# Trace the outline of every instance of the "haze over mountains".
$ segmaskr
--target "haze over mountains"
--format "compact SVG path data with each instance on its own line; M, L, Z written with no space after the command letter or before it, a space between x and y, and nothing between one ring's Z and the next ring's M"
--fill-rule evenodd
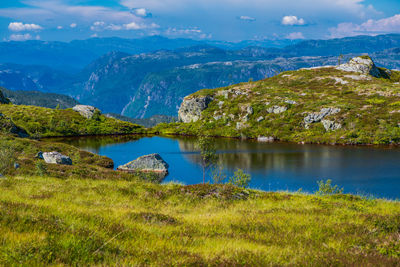
M187 39L169 39L162 37L150 37L142 39L97 38L67 43L34 41L22 42L4 42L0 44L0 85L11 90L37 91L64 94L76 98L80 103L93 105L105 112L115 113L136 118L146 118L158 114L175 116L183 97L204 88L214 88L247 81L251 79L257 80L272 76L282 71L322 65L334 65L338 63L338 55L345 54L347 59L354 55L368 53L379 65L391 68L400 68L400 35L392 34L376 36L361 36L339 39L306 41L282 47L286 43L248 42L237 43L219 42L208 43Z

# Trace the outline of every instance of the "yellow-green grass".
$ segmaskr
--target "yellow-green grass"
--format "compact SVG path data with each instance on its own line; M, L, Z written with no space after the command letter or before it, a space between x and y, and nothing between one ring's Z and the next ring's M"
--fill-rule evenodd
M138 133L144 132L144 128L141 126L111 118L106 117L98 114L91 119L87 119L71 109L61 110L32 106L5 104L0 105L0 112L10 119L18 126L26 130L32 137L47 137L68 136L91 135L123 134Z
M281 192L273 193L240 189L229 185L204 185L186 186L174 184L161 185L148 183L135 179L130 180L58 179L49 177L19 176L0 180L0 265L63 265L174 266L205 266L209 265L232 266L400 266L400 202L366 199L360 197L347 195L319 196Z

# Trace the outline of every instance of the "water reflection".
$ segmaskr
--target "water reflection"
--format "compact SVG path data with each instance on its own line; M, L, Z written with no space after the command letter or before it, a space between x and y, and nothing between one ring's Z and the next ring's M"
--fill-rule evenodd
M301 145L285 143L261 143L249 140L223 139L213 139L218 152L218 161L227 171L229 176L238 168L244 169L252 175L251 187L267 190L296 190L300 188L310 192L316 190L316 181L323 179L331 179L345 189L345 192L370 194L394 199L399 197L400 179L400 149L385 147L348 147L313 145ZM200 165L200 154L195 150L196 138L186 137L178 137L174 138L158 137L122 136L116 137L96 137L57 139L57 141L66 142L86 150L110 157L114 160L116 167L146 154L159 153L170 166L169 175L164 181L174 180L190 184L201 182L202 173Z

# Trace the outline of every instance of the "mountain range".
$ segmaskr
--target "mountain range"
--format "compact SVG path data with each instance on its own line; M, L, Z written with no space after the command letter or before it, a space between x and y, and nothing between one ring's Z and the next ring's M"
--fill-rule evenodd
M258 80L273 76L283 71L323 65L335 65L339 63L339 55L344 54L343 61L355 55L368 53L379 65L393 69L400 69L400 35L391 34L376 36L363 36L326 40L308 40L282 47L285 43L272 45L266 42L246 41L239 43L198 41L187 39L169 39L157 36L134 40L115 38L95 38L67 43L34 41L22 42L0 42L0 79L0 86L13 90L38 91L64 94L73 97L83 104L93 105L108 113L114 113L136 118L148 118L157 114L176 116L180 104L184 96L205 88L215 88L252 80Z

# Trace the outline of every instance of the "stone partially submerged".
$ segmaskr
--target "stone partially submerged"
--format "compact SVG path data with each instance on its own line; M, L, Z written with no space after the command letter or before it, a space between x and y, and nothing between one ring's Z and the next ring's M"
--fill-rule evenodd
M163 160L159 154L151 154L149 155L141 156L135 160L128 163L124 165L118 167L117 170L131 172L152 172L156 173L167 174L168 172L169 165Z
M82 116L88 119L92 119L95 113L101 114L101 111L98 109L92 106L86 105L77 105L72 108L72 109L77 112Z
M45 152L41 154L46 163L52 164L67 165L72 165L72 161L69 157L62 154L58 152Z

